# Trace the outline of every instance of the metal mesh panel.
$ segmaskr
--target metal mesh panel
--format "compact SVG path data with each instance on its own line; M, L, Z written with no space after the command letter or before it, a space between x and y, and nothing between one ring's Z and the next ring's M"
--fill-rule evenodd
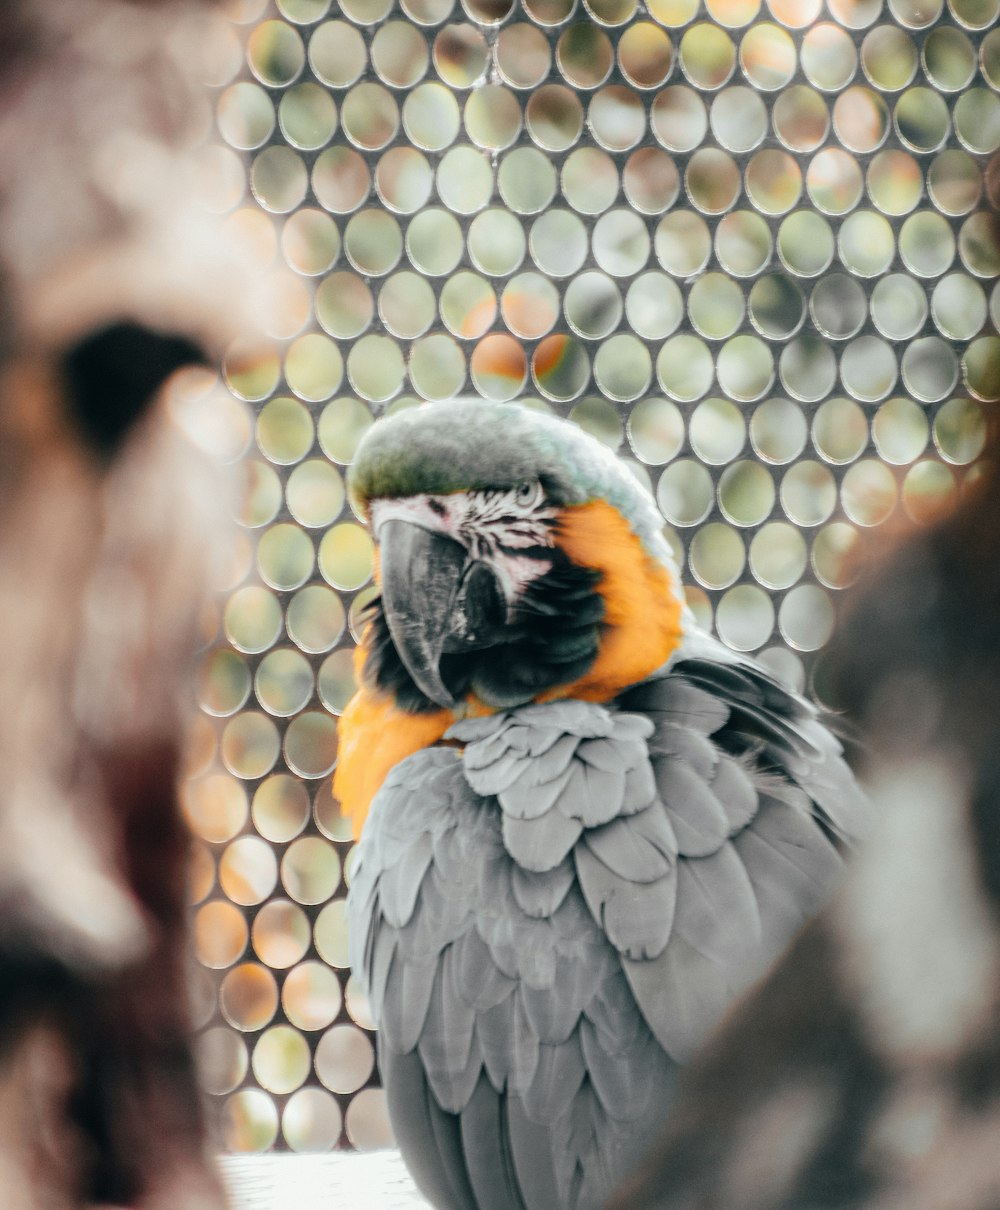
M218 144L205 159L215 204L252 235L282 309L271 350L233 348L225 368L230 403L220 407L218 441L232 458L249 451L249 486L242 521L252 535L234 569L220 639L203 662L204 739L185 801L199 841L192 881L199 957L222 981L203 998L208 1087L224 1099L231 1148L376 1146L389 1138L363 997L348 977L343 902L351 839L330 792L338 714L352 690L351 651L371 588L372 543L345 504L343 470L373 416L463 391L555 409L616 448L658 498L699 618L736 649L757 652L779 675L822 694L822 650L860 533L901 515L923 522L959 489L984 441L984 403L998 398L999 252L983 207L982 164L1000 145L1000 0L461 0L237 0L230 61L219 65Z

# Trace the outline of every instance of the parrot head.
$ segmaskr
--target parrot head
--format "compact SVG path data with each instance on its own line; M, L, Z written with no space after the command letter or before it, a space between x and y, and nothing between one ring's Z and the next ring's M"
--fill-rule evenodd
M363 682L411 711L502 709L557 696L607 698L662 665L679 643L682 608L677 575L655 504L633 476L606 447L573 424L521 405L458 400L406 410L373 426L360 445L348 479L355 509L369 521L377 544L381 592L364 643Z

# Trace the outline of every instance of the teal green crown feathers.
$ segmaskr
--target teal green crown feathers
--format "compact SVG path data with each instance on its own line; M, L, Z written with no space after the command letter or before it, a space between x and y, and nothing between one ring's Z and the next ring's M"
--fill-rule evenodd
M371 499L400 497L420 493L445 495L460 491L513 486L523 481L539 480L556 506L577 505L603 499L622 514L652 557L675 571L673 556L662 534L663 521L649 493L606 446L571 422L519 404L496 403L465 398L408 409L376 423L363 438L348 476L349 490L359 511L365 512Z

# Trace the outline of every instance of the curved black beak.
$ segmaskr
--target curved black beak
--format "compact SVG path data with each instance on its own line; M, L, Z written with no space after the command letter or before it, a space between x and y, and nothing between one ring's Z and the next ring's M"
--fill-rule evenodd
M379 529L382 604L392 639L401 660L420 690L435 703L449 709L458 703L442 679L441 655L480 649L495 641L506 616L506 602L496 577L484 563L470 559L464 546L452 539L409 522L396 518L387 520Z

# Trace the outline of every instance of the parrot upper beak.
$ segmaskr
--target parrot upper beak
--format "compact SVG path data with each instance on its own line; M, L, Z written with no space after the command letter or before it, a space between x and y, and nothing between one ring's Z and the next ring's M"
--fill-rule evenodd
M457 541L413 523L395 518L386 520L379 530L381 585L384 612L396 650L419 689L436 704L452 709L458 702L443 681L440 667L442 654L474 650L491 645L506 617L506 604L497 579L485 564L469 559L467 550Z

